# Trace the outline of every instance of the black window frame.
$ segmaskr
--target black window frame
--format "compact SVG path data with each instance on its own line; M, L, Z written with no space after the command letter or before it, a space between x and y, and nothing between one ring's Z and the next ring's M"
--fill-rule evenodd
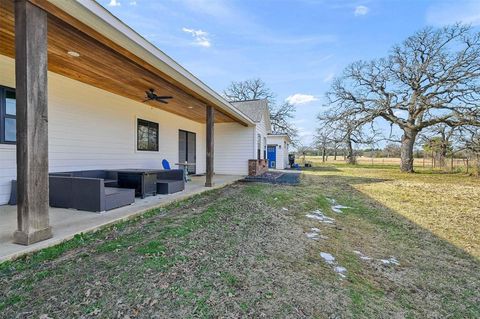
M137 117L136 125L137 123L136 132L137 136L136 141L136 147L137 151L144 152L158 152L159 150L159 123L154 122L138 118ZM150 145L147 146L147 149L142 149L140 148L139 137L139 127L141 126L145 126L149 128L149 129L152 128L156 129L156 148L154 149L150 148ZM148 141L150 141L150 139L148 136Z
M0 144L5 144L16 145L18 141L9 141L5 140L6 119L13 119L17 122L17 116L15 115L10 115L6 113L6 93L9 92L13 92L15 95L15 100L16 98L16 90L13 88L8 87L4 86L0 86Z

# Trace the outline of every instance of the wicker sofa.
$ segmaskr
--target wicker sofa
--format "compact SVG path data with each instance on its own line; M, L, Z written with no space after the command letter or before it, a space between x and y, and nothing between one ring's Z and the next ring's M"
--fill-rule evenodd
M101 212L110 210L135 203L135 189L118 187L118 173L113 170L86 170L84 171L58 172L49 174L49 202L51 207L66 208L95 212ZM175 169L171 170L163 170L158 173L156 182L157 194L170 194L184 190L185 186L184 173L182 169ZM17 205L17 193L16 180L12 181L11 195L9 205Z
M114 172L96 170L98 171L84 171L51 173L49 175L49 203L51 207L66 208L95 212L101 212L110 210L135 203L135 192L133 189L113 187L117 184L116 176ZM12 205L17 205L17 191L16 181L13 179L9 204Z

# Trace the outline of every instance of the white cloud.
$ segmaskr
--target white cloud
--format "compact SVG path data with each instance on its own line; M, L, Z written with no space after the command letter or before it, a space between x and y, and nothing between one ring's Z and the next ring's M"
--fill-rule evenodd
M365 15L369 12L369 8L363 5L359 5L355 7L354 14L356 16L361 16Z
M430 6L427 10L426 16L426 20L428 24L436 26L442 26L459 22L466 24L470 24L474 26L480 25L480 1L476 0L460 0L452 2L444 2Z
M181 31L191 34L194 39L194 44L197 45L204 47L209 47L212 45L211 44L208 33L199 29L199 30L192 29L183 27Z
M310 95L297 93L297 94L292 95L287 97L286 100L289 103L296 105L309 103L317 100L319 99L312 95Z
M121 5L121 3L117 0L111 0L108 5L108 6L113 7L117 7Z

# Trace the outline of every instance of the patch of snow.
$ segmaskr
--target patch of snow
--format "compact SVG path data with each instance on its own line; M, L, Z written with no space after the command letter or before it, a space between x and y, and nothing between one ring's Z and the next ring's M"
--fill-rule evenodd
M351 207L340 205L333 205L335 206L331 206L332 211L334 211L336 213L343 213L343 211L341 210L346 209L351 208Z
M354 250L353 252L358 255L360 259L365 260L370 260L373 259L365 255L361 252L357 250Z
M320 236L320 229L316 228L311 228L310 232L308 232L305 234L309 239L318 240L320 238L324 239L322 238L325 236Z
M323 221L323 218L319 216L311 214L306 214L305 216L308 218L314 219L318 220Z
M347 271L348 270L344 267L340 266L336 266L334 269L334 271L338 274L343 278L347 277L345 275L345 274Z
M324 223L332 224L336 221L334 220L336 219L325 216L320 210L317 210L309 214L304 215L308 218L314 219L320 221Z
M284 207L282 207L282 210L287 211L288 211L288 208Z
M381 262L385 265L391 265L389 264L395 265L399 265L399 261L394 257L390 257L389 259L380 259Z
M342 278L346 278L346 274L347 270L346 268L341 266L336 263L335 258L334 256L329 253L321 252L320 255L324 260L327 264L334 266L333 270Z
M322 252L321 251L320 255L324 260L326 263L330 264L334 264L335 262L335 257L332 255L328 253Z
M314 232L308 232L305 234L307 237L307 238L315 240L318 240L319 238L319 234Z
M331 204L331 210L336 213L343 213L343 211L341 210L345 209L352 208L350 207L337 204L337 202L334 198L330 198L326 197L327 201Z

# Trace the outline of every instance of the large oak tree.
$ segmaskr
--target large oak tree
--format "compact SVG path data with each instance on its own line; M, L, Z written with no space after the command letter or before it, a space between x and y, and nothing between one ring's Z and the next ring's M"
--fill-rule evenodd
M277 104L275 98L275 94L269 89L264 81L258 78L254 79L250 79L243 81L233 81L223 92L223 94L227 100L231 102L261 99L267 99L269 103L270 119L272 125L272 129L274 132L287 133L294 143L296 141L297 131L292 122L295 111L295 106L287 102Z
M402 44L394 46L389 57L368 61L359 61L348 66L340 77L336 79L327 95L331 104L337 113L342 113L346 116L381 118L402 129L401 150L401 171L413 172L413 149L418 134L427 128L443 123L451 127L480 124L480 33L474 31L471 27L458 24L438 29L425 28L405 40Z

